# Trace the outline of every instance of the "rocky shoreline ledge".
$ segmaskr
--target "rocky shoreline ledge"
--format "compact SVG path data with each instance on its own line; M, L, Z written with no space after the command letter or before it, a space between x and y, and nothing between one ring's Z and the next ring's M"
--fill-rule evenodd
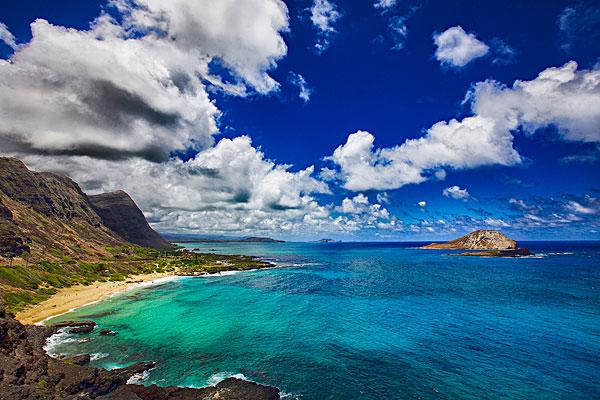
M155 385L147 386L127 383L131 377L156 367L154 362L138 363L127 367L110 371L87 366L89 355L78 356L70 359L51 358L44 349L47 338L56 333L62 328L84 332L95 326L95 322L91 321L61 323L53 326L42 326L24 325L19 322L0 305L0 388L1 398L5 400L31 399L99 399L148 400L177 399L182 400L280 400L280 394L277 388L235 378L228 378L214 386L201 388L159 387Z

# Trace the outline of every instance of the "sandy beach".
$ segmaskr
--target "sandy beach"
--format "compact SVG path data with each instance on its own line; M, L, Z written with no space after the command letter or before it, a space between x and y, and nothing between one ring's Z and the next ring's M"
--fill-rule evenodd
M143 286L150 285L159 283L169 279L176 279L180 277L171 272L167 273L155 273L129 276L125 281L113 282L97 282L88 286L75 286L61 289L49 299L17 313L16 319L24 324L39 324L51 318L68 312L74 309L96 302L103 300L117 293Z

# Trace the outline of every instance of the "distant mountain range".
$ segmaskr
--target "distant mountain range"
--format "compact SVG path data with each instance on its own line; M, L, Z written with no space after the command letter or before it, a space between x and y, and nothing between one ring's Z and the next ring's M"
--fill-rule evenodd
M238 243L242 242L259 243L284 243L284 241L275 239L268 237L255 237L233 238L225 238L221 237L217 238L192 236L188 235L166 234L165 236L170 242L185 243Z

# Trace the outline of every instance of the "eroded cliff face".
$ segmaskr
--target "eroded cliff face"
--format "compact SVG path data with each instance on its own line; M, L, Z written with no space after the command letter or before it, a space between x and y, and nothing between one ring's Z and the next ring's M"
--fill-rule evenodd
M33 257L42 256L48 258L55 254L75 258L97 258L98 256L109 255L106 251L107 247L120 245L126 243L122 238L105 226L86 195L77 184L67 177L50 173L30 171L22 161L12 158L0 157L0 244L8 254L11 246L15 257L25 252L30 253Z
M457 239L443 243L434 243L422 247L426 249L446 249L469 250L512 250L517 249L517 242L494 230L477 230Z
M154 368L155 364L151 362L138 363L128 367L109 371L90 367L82 364L89 362L89 357L79 357L75 359L63 360L48 356L43 348L47 337L55 332L57 328L38 326L24 326L7 313L0 303L0 398L4 400L41 399L105 399L156 400L169 399L192 400L276 400L280 398L279 389L233 378L226 379L215 386L198 389L171 387L144 386L126 383L132 376Z
M141 211L127 193L121 191L91 196L87 196L74 181L65 176L51 173L30 171L22 161L12 158L0 157L0 257L18 257L25 253L29 253L35 258L52 259L53 255L78 259L97 259L103 256L110 256L106 248L132 243L145 247L166 248L171 245L150 227Z
M156 248L158 249L171 247L171 245L150 227L143 214L132 199L126 192L119 190L119 191L89 196L89 198L97 214L101 217L102 221L105 225L127 241L142 246Z

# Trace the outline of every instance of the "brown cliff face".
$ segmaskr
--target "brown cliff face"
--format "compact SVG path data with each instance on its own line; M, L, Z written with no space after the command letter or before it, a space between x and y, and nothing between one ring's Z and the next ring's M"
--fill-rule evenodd
M446 249L469 250L512 250L517 249L517 243L499 232L494 230L477 230L457 239L443 243L434 243L421 247L425 249Z
M125 245L131 243L149 247L164 248L170 245L151 229L140 210L129 196L122 191L94 196L87 196L74 181L65 176L52 173L30 171L22 161L12 158L0 157L0 257L25 257L30 253L33 259L63 259L96 260L100 257L109 256L108 248Z
M158 249L171 247L172 246L150 227L145 218L142 212L128 194L122 190L113 192L89 196L90 201L93 205L96 212L101 218L104 224L123 238L129 242L142 246L156 248Z
M51 173L41 173L30 171L23 162L12 158L0 157L0 246L4 251L0 256L9 257L31 252L32 256L49 257L53 254L75 258L97 258L98 256L109 255L106 251L106 247L124 244L124 240L105 226L87 197L75 182L67 177Z

